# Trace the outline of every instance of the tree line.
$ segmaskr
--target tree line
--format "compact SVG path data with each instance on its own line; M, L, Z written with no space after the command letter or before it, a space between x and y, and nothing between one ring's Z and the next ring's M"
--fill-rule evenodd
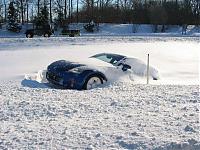
M169 24L173 25L190 24L200 24L200 0L96 0L98 1L90 0L86 0L84 6L80 12L79 16L82 22L93 19L97 20L98 22L119 23L123 23L144 24Z
M22 24L36 21L42 23L47 22L52 24L61 25L68 23L81 22L89 22L92 20L97 23L122 23L145 24L169 24L174 25L191 24L200 25L200 0L0 0L0 22L3 23L8 21L11 9L14 17L18 23L22 23Z

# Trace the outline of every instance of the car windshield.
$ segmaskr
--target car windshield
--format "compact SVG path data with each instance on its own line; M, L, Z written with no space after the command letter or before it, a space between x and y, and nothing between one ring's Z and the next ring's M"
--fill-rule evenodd
M118 62L124 58L126 57L121 55L115 54L101 53L102 54L97 54L93 56L90 57L92 58L96 58L105 62L110 63L113 65L117 64L117 62Z

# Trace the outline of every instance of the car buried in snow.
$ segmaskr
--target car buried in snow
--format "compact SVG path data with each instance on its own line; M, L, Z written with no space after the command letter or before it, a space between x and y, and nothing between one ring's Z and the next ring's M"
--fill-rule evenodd
M50 83L57 86L68 89L87 90L101 86L103 84L108 81L114 81L120 78L121 77L128 75L133 75L144 76L146 75L146 64L140 60L135 58L130 58L122 55L106 53L102 53L91 56L84 63L80 63L63 60L56 61L52 63L47 67L46 78L48 81ZM151 67L150 66L149 73L153 80L158 80L159 78L158 72L155 68Z

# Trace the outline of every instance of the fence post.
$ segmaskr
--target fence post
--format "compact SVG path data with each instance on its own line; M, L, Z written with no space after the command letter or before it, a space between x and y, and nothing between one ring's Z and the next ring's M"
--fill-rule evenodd
M147 62L147 84L149 84L149 55L148 53Z

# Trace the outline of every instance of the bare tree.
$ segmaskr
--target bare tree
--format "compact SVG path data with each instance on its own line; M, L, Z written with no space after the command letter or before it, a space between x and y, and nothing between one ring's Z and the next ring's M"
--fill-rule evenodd
M26 18L28 24L29 21L29 0L26 0Z
M1 24L3 21L3 14L2 16L3 12L2 14L3 9L3 5L4 4L0 3L0 29L2 27Z
M6 0L4 0L4 13L5 17L4 15L4 20L6 23L7 17L7 11Z
M23 25L24 23L24 10L23 12L24 9L23 4L24 0L20 0L21 8L21 21Z
M38 14L39 16L40 8L40 0L38 0L37 6L38 8Z
M79 21L79 0L77 0L76 7L77 5L76 14L76 18L78 24Z
M52 23L52 0L49 0L49 7L50 19L50 23Z
M67 0L65 0L64 11L65 20L67 17Z

